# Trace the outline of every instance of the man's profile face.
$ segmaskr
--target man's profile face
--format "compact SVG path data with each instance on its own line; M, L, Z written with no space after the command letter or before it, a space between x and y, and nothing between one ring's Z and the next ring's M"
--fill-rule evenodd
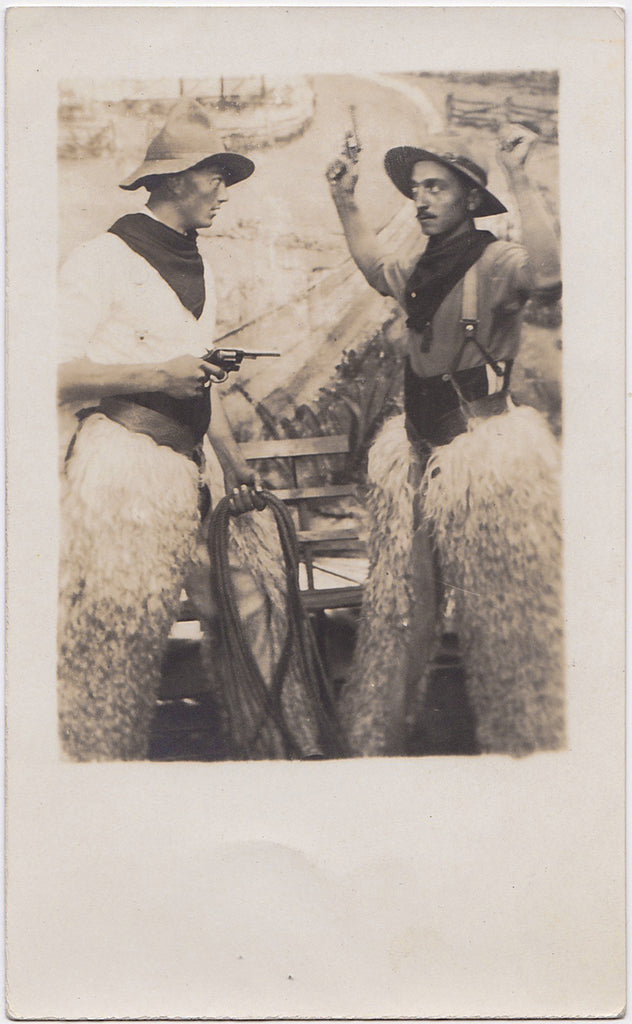
M193 168L178 175L178 187L175 201L183 230L197 229L210 227L221 205L229 199L224 174L217 167L209 166L201 168Z
M433 161L422 161L415 164L411 173L411 190L417 209L417 216L423 233L428 236L447 235L457 233L457 229L464 228L474 213L468 204L470 190L460 176L444 165Z

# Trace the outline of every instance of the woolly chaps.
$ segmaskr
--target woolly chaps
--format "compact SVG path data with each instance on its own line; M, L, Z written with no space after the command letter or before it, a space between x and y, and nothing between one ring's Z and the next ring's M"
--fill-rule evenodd
M198 504L198 470L194 463L142 434L132 433L97 414L83 422L62 479L59 590L58 718L61 747L72 760L142 759L147 756L152 720L161 679L161 669L170 629L178 614L181 592L189 573L205 576L209 570L206 548L202 545ZM284 579L275 528L266 513L251 513L231 523L230 564L244 581L241 613L267 679L284 642L285 627ZM283 707L292 732L305 756L320 753L295 667L290 666ZM216 654L207 647L203 655L220 705L223 697ZM221 492L221 475L211 483L215 493Z
M341 714L353 753L364 755L390 754L401 751L405 706L409 637L409 623L412 607L412 580L411 567L415 492L409 481L414 455L406 436L403 417L395 417L385 424L369 452L368 471L369 490L367 504L369 523L368 541L369 567L351 676L341 696Z
M419 494L420 510L436 549L443 588L453 596L457 628L464 660L468 695L476 718L477 738L481 751L518 755L561 748L565 743L562 611L562 552L559 485L560 465L558 446L541 414L528 407L513 408L499 416L471 421L469 430L445 446L435 449L427 465ZM387 422L375 443L369 459L371 536L369 577L353 672L345 699L345 715L356 754L403 753L393 745L402 735L412 705L420 706L434 643L425 636L425 651L403 626L413 617L413 490L408 482L414 457L406 436L403 416ZM417 673L418 689L412 696L406 685L412 663Z
M130 432L99 415L91 415L80 428L62 480L58 692L60 738L65 752L77 760L144 758L147 752L149 732L160 680L161 663L171 625L177 615L181 590L187 568L194 557L197 526L198 469L193 462L154 442L145 435Z

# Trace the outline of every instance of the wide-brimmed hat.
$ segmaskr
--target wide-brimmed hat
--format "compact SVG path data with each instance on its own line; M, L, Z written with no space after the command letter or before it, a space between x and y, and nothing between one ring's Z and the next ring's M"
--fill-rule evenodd
M476 160L461 140L454 139L454 149L443 151L439 146L437 151L409 146L396 147L387 152L384 162L386 172L399 190L409 199L413 198L411 186L411 173L415 164L421 161L431 161L439 163L449 168L471 185L475 186L481 191L481 201L474 214L476 218L506 213L507 209L487 188L487 171L480 163L480 156Z
M226 180L226 185L230 186L249 177L254 171L254 163L243 155L227 151L220 136L214 127L204 107L197 100L185 99L178 102L172 109L164 126L151 142L147 150L143 163L119 185L121 189L132 190L141 187L148 178L179 173L210 161L222 170Z

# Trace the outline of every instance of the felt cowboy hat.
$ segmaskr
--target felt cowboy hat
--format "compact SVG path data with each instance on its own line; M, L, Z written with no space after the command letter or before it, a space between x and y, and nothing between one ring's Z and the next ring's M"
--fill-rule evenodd
M444 150L439 145L436 151L410 146L397 147L388 151L384 160L386 172L399 190L409 199L413 198L410 180L412 170L415 164L421 161L430 161L438 163L449 168L470 185L479 188L481 195L481 201L474 214L476 218L506 213L507 209L487 188L487 170L480 163L480 158L474 159L471 152L462 140L454 138L449 143L453 148Z
M185 99L178 102L172 109L164 126L149 145L143 163L118 186L126 190L134 190L144 185L148 178L179 173L205 163L212 163L220 168L226 178L226 185L230 186L249 177L254 172L254 163L246 157L226 150L222 140L212 124L204 107L194 99Z

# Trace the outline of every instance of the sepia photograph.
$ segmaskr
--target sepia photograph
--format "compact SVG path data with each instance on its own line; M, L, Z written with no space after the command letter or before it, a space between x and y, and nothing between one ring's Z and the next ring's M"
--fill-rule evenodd
M7 1015L12 1019L492 1019L617 1017L625 1006L624 785L624 373L625 339L623 21L611 8L74 6L7 11Z
M505 753L519 755L564 747L560 470L562 332L558 162L558 75L531 69L523 72L360 75L60 82L59 94L59 374L62 542L60 555L59 726L63 752L78 759L250 759Z

